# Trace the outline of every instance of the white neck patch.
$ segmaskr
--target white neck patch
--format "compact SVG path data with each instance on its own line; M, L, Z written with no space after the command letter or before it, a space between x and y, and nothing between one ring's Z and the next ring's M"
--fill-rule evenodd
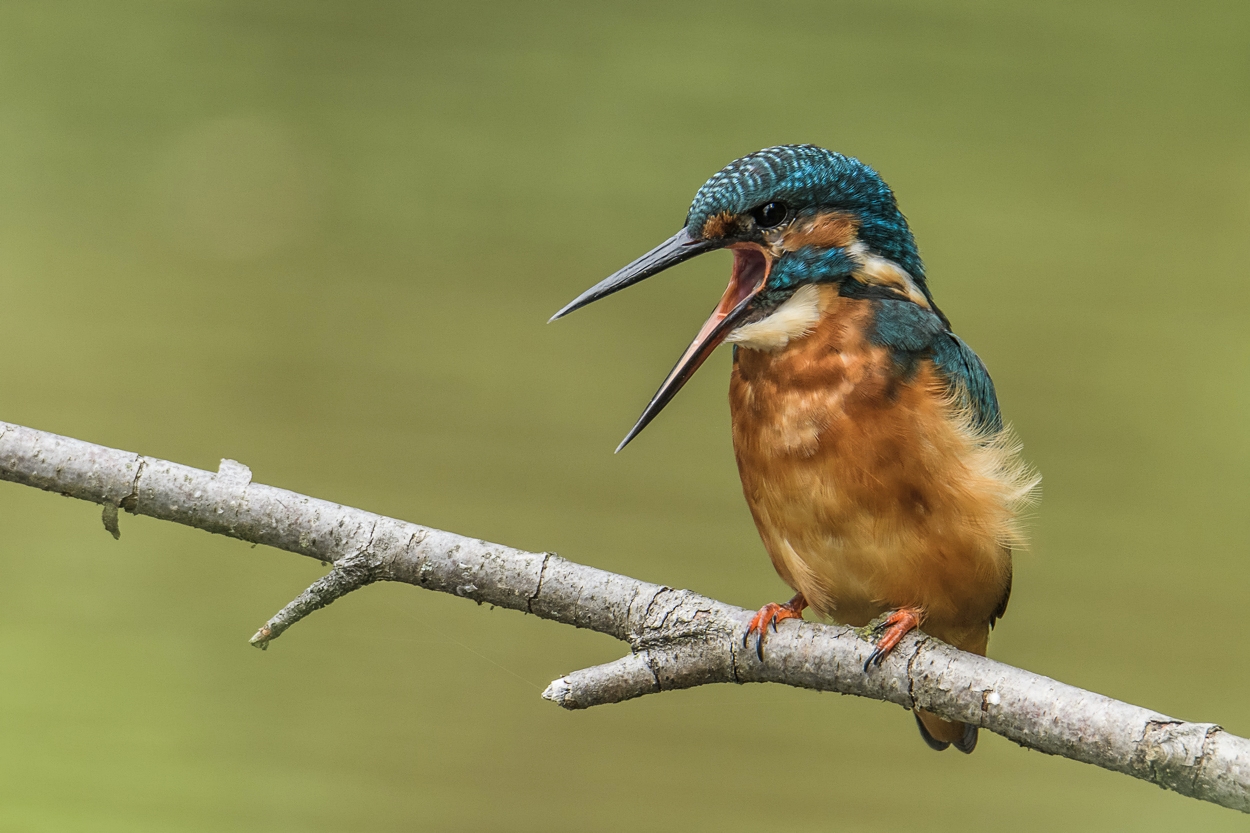
M854 273L855 277L865 283L891 287L900 291L911 301L926 309L930 309L930 304L909 273L896 263L886 258L870 254L862 242L856 241L848 250L852 257L860 266Z
M808 335L818 323L821 315L820 290L815 284L807 284L797 290L771 314L761 320L743 325L735 329L726 337L726 341L752 350L775 351L783 348L792 340Z

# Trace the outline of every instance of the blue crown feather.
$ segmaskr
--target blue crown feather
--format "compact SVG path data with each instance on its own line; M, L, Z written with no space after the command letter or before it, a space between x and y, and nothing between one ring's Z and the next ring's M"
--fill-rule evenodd
M742 214L768 201L782 201L799 210L842 210L855 214L861 223L859 237L874 252L899 264L923 287L925 279L924 268L912 234L891 190L874 169L859 160L814 145L800 144L766 148L736 160L711 177L698 191L689 210L686 227L696 237L710 218L723 214Z

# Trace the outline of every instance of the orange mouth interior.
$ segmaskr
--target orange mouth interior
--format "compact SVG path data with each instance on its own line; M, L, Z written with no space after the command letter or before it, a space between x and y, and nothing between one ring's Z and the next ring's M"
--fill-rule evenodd
M745 314L747 302L763 288L771 268L770 260L761 248L754 244L738 244L732 247L734 262L730 281L717 306L661 387L661 393L675 383L678 387L696 371L733 328L733 324Z
M741 303L761 290L770 270L770 262L762 249L752 244L733 246L734 260L731 279L714 314L728 315Z

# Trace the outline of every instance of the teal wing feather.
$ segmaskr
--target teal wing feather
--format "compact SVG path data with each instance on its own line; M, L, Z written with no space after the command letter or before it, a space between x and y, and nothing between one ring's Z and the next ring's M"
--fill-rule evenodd
M958 397L965 398L975 416L978 428L987 433L994 433L1002 429L1003 423L993 382L983 362L965 342L949 330L945 324L935 313L910 301L889 299L876 300L872 340L891 349L897 370L904 375L914 372L917 362L924 358L930 358Z
M937 368L946 374L950 380L965 392L976 415L979 427L986 432L1002 431L1003 423L994 385L986 367L977 354L961 339L953 333L946 331L944 339L940 338L934 344L934 361Z

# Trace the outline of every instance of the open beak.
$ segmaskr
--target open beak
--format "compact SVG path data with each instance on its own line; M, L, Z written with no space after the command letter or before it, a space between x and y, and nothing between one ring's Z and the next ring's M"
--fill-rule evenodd
M617 448L618 453L652 421L747 313L751 301L765 285L771 263L758 246L738 244L732 246L735 257L731 279L719 303L655 394L635 424ZM632 285L699 254L726 246L726 242L694 240L684 228L670 239L585 292L553 316L552 321L592 302Z

